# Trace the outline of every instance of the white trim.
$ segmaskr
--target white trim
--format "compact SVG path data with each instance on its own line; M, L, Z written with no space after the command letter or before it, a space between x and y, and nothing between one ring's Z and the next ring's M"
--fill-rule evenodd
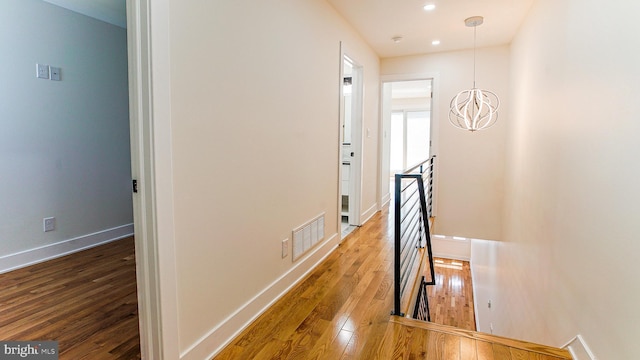
M0 257L0 274L53 259L98 246L133 235L133 223L124 225L108 229L43 246L7 255Z
M363 224L369 221L379 210L378 204L376 202L374 205L361 214L361 219L366 219L361 223Z
M175 243L174 198L173 181L174 177L173 162L171 103L172 105L171 86L170 14L170 0L145 0L149 5L150 10L149 45L149 88L150 94L148 128L145 137L150 143L145 160L150 162L146 168L148 184L152 187L145 202L149 225L154 232L150 233L146 243L154 252L150 252L149 265L154 289L159 297L150 299L161 319L152 319L161 327L158 331L161 350L161 359L177 359L179 354L178 289ZM148 357L155 360L157 357Z
M387 193L386 195L382 197L381 202L381 204L380 209L383 209L388 206L391 198L390 193Z
M437 165L439 150L439 106L440 90L439 92L440 76L439 72L428 73L392 74L380 76L380 100L383 95L383 88L385 83L403 81L426 80L431 80L432 92L430 110L430 122L431 126L430 133L431 141L430 156L436 156L434 167L435 175L433 181L433 187L435 190L432 201L432 216L437 216L438 190L438 172ZM379 119L381 130L383 127L383 101L381 100L380 105ZM379 172L379 183L382 183L382 176L389 176ZM385 190L379 189L382 194ZM381 144L383 139L378 140ZM378 132L382 135L382 130ZM379 155L382 160L383 156Z
M228 317L180 354L180 359L190 360L195 359L210 359L215 356L237 336L277 301L301 281L334 251L338 247L340 239L339 234L334 234L320 246L316 248L303 259L259 293Z
M138 180L139 192L133 196L136 252L136 266L141 354L143 359L177 359L179 355L177 309L177 290L173 227L173 200L171 157L170 74L166 71L169 67L169 0L154 0L151 7L151 0L127 0L127 33L128 47L132 177Z
M377 200L380 205L380 210L387 206L391 199L390 184L389 164L385 164L385 135L387 135L385 126L386 122L384 117L385 103L384 99L386 93L384 83L380 82L378 98L378 159L378 169L377 174L378 178L377 195ZM390 162L388 158L386 162Z
M344 88L343 84L344 78L344 46L342 41L340 41L339 48L340 55L339 62L339 77L338 81L339 85L338 98L339 107L338 122L338 140L337 145L339 150L338 151L337 164L338 162L337 191L338 195L337 218L336 224L337 224L336 232L341 234L342 212L342 175L343 139L344 107Z
M364 75L364 67L353 59L353 57L349 56L349 52L345 50L345 55L351 60L353 73L352 77L353 81L352 86L352 111L351 142L352 150L356 151L352 162L355 163L352 173L354 181L350 181L349 198L349 209L350 213L349 224L359 226L363 224L361 213L363 195L362 197L364 166L364 112L364 100L365 96ZM355 196L355 200L350 198ZM356 219L351 219L352 215Z
M339 148L338 157L338 189L337 232L341 234L342 192L342 161L343 155L342 146L343 142L344 106L343 82L344 74L344 63L347 59L353 66L353 89L352 106L355 111L352 111L351 142L352 149L355 155L351 161L351 174L349 184L350 188L348 192L350 197L349 202L349 225L361 226L363 222L361 217L363 172L364 130L364 99L365 95L364 78L364 67L354 59L349 50L341 40L340 45L339 111L338 132L339 130L338 143ZM357 93L356 88L361 89L358 97Z
M147 0L134 0L127 3L127 35L129 82L130 126L132 178L138 180L139 194L133 194L133 210L135 229L136 273L141 357L162 359L160 341L160 316L156 299L158 295L156 272L152 264L157 263L157 256L148 244L155 244L152 228L154 220L148 215L147 195L150 194L151 186L146 185L149 172L145 170L145 165L151 165L152 159L152 152L148 150L149 136L145 131L150 122L151 113L150 104L151 98L150 71L150 24L149 5ZM148 164L145 155L149 155Z
M597 357L593 353L582 336L578 334L564 345L561 347L568 350L574 360L597 360Z

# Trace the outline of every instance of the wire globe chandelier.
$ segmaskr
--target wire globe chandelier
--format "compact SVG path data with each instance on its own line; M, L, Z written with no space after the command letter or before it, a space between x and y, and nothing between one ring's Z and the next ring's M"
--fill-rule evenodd
M472 132L489 128L496 123L498 116L499 98L495 93L487 90L483 90L476 87L476 28L483 23L483 17L479 16L476 16L465 19L465 26L474 28L474 50L473 73L473 88L469 90L464 90L458 93L451 101L450 105L449 120L452 125L460 129L472 131Z

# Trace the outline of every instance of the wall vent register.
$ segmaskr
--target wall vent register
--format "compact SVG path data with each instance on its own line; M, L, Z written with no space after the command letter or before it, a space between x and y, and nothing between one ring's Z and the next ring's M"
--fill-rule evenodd
M322 214L316 217L302 225L294 229L292 238L293 238L292 248L293 252L292 260L295 261L302 257L307 252L324 239L325 215L323 212Z

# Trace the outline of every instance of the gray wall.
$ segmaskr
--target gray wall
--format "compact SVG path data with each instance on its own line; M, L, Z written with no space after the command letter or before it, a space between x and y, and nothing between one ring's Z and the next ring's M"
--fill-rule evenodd
M133 219L131 199L126 30L38 0L2 0L0 6L0 146L0 257L22 252L132 223ZM36 79L36 62L62 67L62 81ZM43 217L56 216L57 230L43 233Z

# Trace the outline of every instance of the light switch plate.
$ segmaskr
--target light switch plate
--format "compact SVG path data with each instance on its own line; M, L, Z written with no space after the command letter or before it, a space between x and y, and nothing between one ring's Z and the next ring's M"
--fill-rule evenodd
M61 68L57 67L50 67L50 79L54 81L60 81L61 79Z
M49 79L49 65L43 64L36 64L37 76L39 78L45 79Z

